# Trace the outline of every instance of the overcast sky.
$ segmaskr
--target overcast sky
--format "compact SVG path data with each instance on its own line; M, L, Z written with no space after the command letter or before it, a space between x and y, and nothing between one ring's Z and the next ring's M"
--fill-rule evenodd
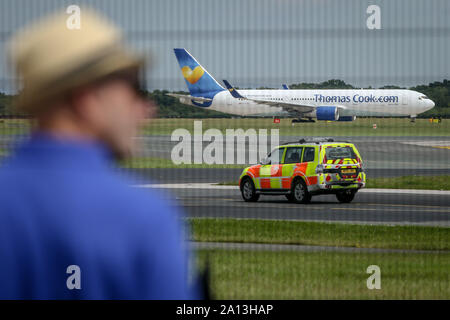
M44 0L0 0L0 91L12 92L11 77L5 55L5 43L11 33L31 21L56 10L64 10L70 4L79 5L82 9L88 6L93 7L121 26L128 42L140 50L151 53L153 64L148 76L149 89L187 90L172 49L176 47L185 47L220 82L225 78L238 87L280 87L282 83L316 82L336 78L341 79L356 86L380 86L390 84L409 86L450 79L450 0L392 0L384 1L346 0L342 1L334 0L176 0L153 1L137 0L65 1ZM381 10L381 30L369 30L366 25L367 16L366 9L371 4L377 4Z

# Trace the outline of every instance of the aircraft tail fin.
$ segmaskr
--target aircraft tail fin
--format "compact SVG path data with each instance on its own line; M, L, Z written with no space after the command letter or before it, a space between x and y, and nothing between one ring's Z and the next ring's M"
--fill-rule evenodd
M180 66L183 76L185 80L190 93L193 96L212 97L218 92L225 90L198 62L186 49L182 48L174 48L174 52Z

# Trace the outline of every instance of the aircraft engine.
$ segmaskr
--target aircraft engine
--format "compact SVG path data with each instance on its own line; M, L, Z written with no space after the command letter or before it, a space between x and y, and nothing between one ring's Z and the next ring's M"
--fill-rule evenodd
M339 121L339 111L337 107L331 106L320 106L316 108L316 114L317 120Z

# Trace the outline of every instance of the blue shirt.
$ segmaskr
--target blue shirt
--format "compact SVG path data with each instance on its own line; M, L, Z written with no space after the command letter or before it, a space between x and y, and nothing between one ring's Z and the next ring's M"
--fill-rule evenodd
M177 207L168 203L155 191L129 187L133 182L126 179L113 169L108 151L102 145L92 142L58 140L46 134L36 134L16 150L15 155L5 161L0 170L0 299L185 299L196 298L187 283L187 254L184 249L184 241ZM67 282L75 284L77 275L82 289L68 289ZM79 272L67 268L74 265L79 266Z

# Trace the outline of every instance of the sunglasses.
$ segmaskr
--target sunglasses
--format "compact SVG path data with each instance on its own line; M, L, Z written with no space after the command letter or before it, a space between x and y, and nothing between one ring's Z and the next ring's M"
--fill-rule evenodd
M103 78L101 82L105 82L113 80L120 80L128 83L135 93L140 97L144 99L148 99L147 92L148 94L146 83L146 77L144 68L136 69L138 68L133 68L133 69L117 71Z

